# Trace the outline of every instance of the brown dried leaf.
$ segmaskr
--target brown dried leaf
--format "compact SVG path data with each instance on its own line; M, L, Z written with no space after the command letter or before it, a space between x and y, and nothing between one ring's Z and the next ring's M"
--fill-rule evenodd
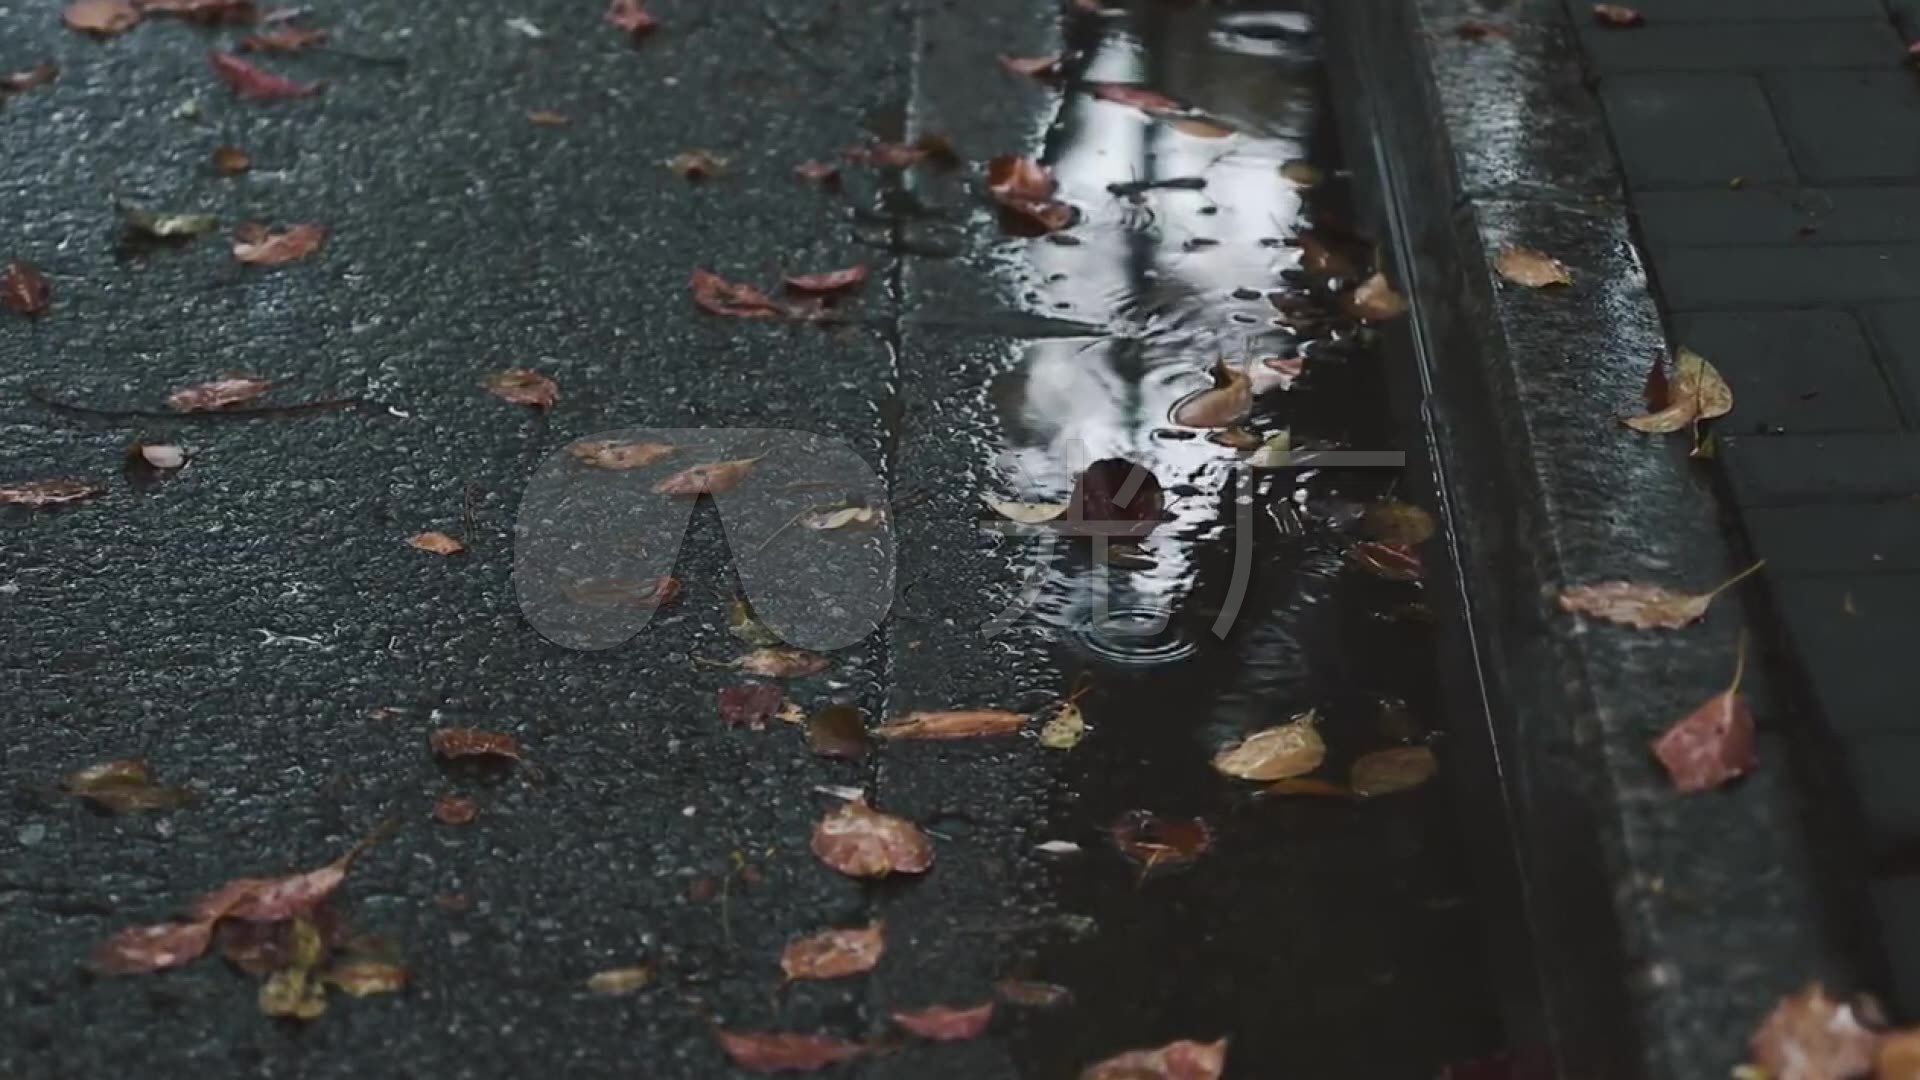
M0 76L0 94L24 92L52 82L58 77L60 68L50 61L43 61L29 69Z
M75 771L64 778L62 785L64 791L109 811L118 813L179 808L192 800L192 794L188 789L152 785L146 762L137 758L104 762Z
M930 840L911 822L872 809L862 802L849 801L817 823L812 835L811 849L828 866L847 876L875 878L897 873L920 874L930 868L934 860L934 850Z
M435 801L431 814L437 822L452 826L469 825L478 815L478 804L472 799L464 796L444 795Z
M1182 1040L1154 1049L1128 1051L1090 1066L1081 1072L1079 1080L1219 1080L1224 1071L1228 1042L1225 1038L1211 1043Z
M1396 291L1382 272L1376 272L1359 286L1347 297L1346 308L1352 316L1369 321L1387 321L1404 315L1408 309L1407 301Z
M1316 728L1317 714L1310 710L1288 723L1254 733L1236 745L1221 751L1212 759L1213 768L1226 775L1244 780L1273 781L1306 774L1317 768L1324 760L1326 748Z
M763 1072L793 1071L810 1072L857 1058L866 1052L867 1046L827 1036L793 1033L738 1033L716 1030L715 1034L727 1054L736 1066L750 1071Z
M166 399L167 406L175 412L200 412L221 410L259 397L272 387L272 381L249 375L234 375L174 391Z
M517 368L487 375L480 384L489 392L505 401L542 410L552 408L559 396L559 387L553 379L533 369Z
M789 275L784 278L784 285L788 290L799 293L822 294L835 293L856 288L868 278L868 267L864 264L857 264L844 269L801 275Z
M0 273L0 303L20 315L37 316L44 314L50 307L51 289L47 280L33 264L22 260L15 260L9 263L4 273Z
M101 36L117 35L131 28L140 21L141 13L130 0L75 0L63 11L63 20L70 29Z
M1222 361L1215 367L1213 387L1188 397L1176 405L1172 413L1173 423L1192 428L1227 428L1239 423L1250 415L1253 402L1252 378L1243 368L1234 367Z
M486 757L519 761L523 753L517 739L508 734L469 728L440 728L429 734L430 749L438 758L457 759L471 757Z
M19 505L36 508L67 504L99 496L107 491L104 487L81 481L66 479L51 479L0 485L0 505Z
M883 924L876 922L864 928L826 930L792 941L784 949L779 962L788 980L828 980L864 973L876 966L885 951Z
M1851 1006L1828 998L1821 984L1815 983L1781 1000L1753 1035L1750 1046L1755 1062L1767 1071L1768 1080L1844 1080L1865 1075L1873 1068L1879 1036L1863 1027Z
M127 928L104 940L90 955L86 965L97 974L110 975L139 974L163 970L188 963L204 954L211 941L214 919L194 922L177 922Z
M410 538L408 542L410 546L422 551L444 556L450 556L464 553L466 548L463 543L443 532L430 531L420 533Z
M1602 3L1593 5L1592 12L1596 20L1600 24L1618 28L1634 28L1644 25L1644 18L1638 10L1624 5Z
M237 147L229 145L222 145L214 150L211 157L212 164L216 171L229 176L237 175L247 172L252 166L251 156L245 151Z
M1002 53L998 59L1001 66L1006 70L1014 74L1044 80L1056 78L1061 74L1062 57L1058 54L1032 57L1013 57Z
M306 258L321 246L328 231L318 224L293 225L279 232L271 232L263 225L249 224L240 227L236 232L232 248L235 259L243 264L278 267Z
M337 963L319 976L320 981L357 998L400 992L406 985L409 977L406 969L394 963L370 958L354 958Z
M1072 225L1078 213L1072 206L1052 198L1058 184L1047 170L1031 158L1010 154L994 157L987 164L987 187L992 198L1004 208L1044 232L1056 231Z
M1564 611L1602 618L1638 629L1676 629L1689 625L1704 616L1716 593L1694 594L1678 592L1659 586L1619 581L1590 585L1571 586L1559 594L1559 605Z
M1712 697L1665 732L1653 745L1653 752L1667 770L1679 794L1691 794L1716 788L1754 769L1758 763L1754 722L1749 705L1732 687Z
M1495 268L1501 277L1515 284L1536 289L1554 286L1566 286L1574 283L1571 270L1558 260L1538 250L1516 246L1507 246L1500 251L1496 258Z
M858 760L864 757L869 747L869 738L862 713L855 705L837 704L819 709L808 718L807 740L809 749L816 755Z
M652 489L654 493L679 496L712 495L730 491L740 483L760 457L749 458L700 464L678 472L657 483Z
M830 666L831 661L823 655L805 650L781 647L767 647L759 649L739 658L734 665L737 670L756 676L778 678L800 678L817 674Z
M634 965L626 967L603 970L589 977L585 984L591 992L606 995L621 995L635 992L651 983L654 973L650 965Z
M652 442L632 442L616 440L589 440L572 444L568 450L574 459L592 466L615 470L625 470L647 467L677 452L677 447L671 444Z
M1353 763L1348 778L1353 794L1363 797L1381 796L1415 788L1429 781L1437 773L1437 760L1430 749L1424 745L1392 748L1365 754Z
M256 100L276 100L305 97L319 94L323 88L323 83L301 83L266 71L234 55L216 50L209 54L209 61L215 72L238 96Z
M669 575L648 581L619 578L588 578L565 583L561 589L571 602L585 606L600 608L624 607L628 608L655 609L669 605L681 595L682 587L678 579Z
M241 40L238 47L243 52L284 53L297 53L326 42L329 37L328 31L312 28L286 27L262 34L248 35Z
M722 175L726 170L730 160L715 155L703 149L680 152L666 162L667 168L692 183Z
M789 309L753 286L730 282L706 270L695 268L689 285L696 305L709 313L730 317L757 319L781 317L789 313Z
M1667 387L1667 406L1653 413L1629 418L1622 421L1629 427L1642 432L1663 434L1680 430L1697 421L1726 415L1733 407L1733 392L1718 371L1700 355L1683 347L1675 356L1675 371Z
M1166 819L1145 810L1135 810L1122 815L1109 830L1116 845L1125 855L1143 864L1144 871L1181 865L1195 861L1211 847L1213 833L1202 819Z
M1356 793L1343 785L1316 778L1296 777L1281 780L1265 787L1259 794L1263 796L1302 796L1348 798L1354 797Z
M882 725L872 733L881 739L937 740L1014 735L1023 729L1027 721L1026 715L1002 710L917 711Z
M751 683L725 688L719 691L719 712L723 723L730 727L746 726L754 730L763 729L766 723L785 703L785 695L779 686L761 683Z
M207 25L236 24L250 24L256 21L259 15L253 0L136 0L143 14L155 14L170 15Z
M975 1038L984 1033L990 1023L995 1010L994 1002L988 1001L975 1006L960 1008L936 1005L912 1011L895 1011L890 1014L894 1023L916 1036L933 1041L962 1041Z
M921 134L912 144L876 143L847 149L843 154L850 160L891 168L904 168L926 160L950 165L958 159L957 151L950 137L940 133Z
M995 982L995 993L1005 1002L1022 1007L1045 1008L1057 1007L1070 1003L1073 999L1072 992L1066 987L1055 984L1026 980L1006 979Z
M1407 546L1368 541L1355 545L1346 552L1346 559L1377 577L1396 582L1420 581L1424 574L1423 562L1418 552Z

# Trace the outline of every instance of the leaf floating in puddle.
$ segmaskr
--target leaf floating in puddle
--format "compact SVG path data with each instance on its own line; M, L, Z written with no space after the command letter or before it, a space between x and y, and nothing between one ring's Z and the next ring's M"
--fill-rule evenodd
M1556 286L1565 286L1573 284L1573 276L1569 268L1558 260L1540 251L1518 246L1507 246L1501 250L1496 258L1495 267L1500 276L1508 281L1525 287L1538 289Z
M1353 794L1365 797L1385 795L1418 787L1433 777L1437 771L1437 762L1431 750L1424 746L1393 748L1369 753L1356 760L1351 768L1349 780Z
M1212 844L1212 834L1205 822L1199 818L1183 819L1166 819L1142 809L1125 813L1110 829L1110 835L1122 853L1142 864L1144 872L1191 863L1206 852Z
M611 996L630 994L650 984L653 978L653 969L645 964L602 970L586 979L586 988L593 993Z
M1625 419L1624 423L1635 430L1658 434L1676 432L1698 421L1726 415L1733 409L1733 394L1725 380L1711 364L1692 350L1683 348L1676 354L1674 374L1667 388L1667 405L1655 412Z
M13 260L0 277L0 302L16 313L32 317L44 314L50 308L51 288L46 279L34 265L22 260Z
M989 497L984 500L989 507L1006 519L1022 524L1035 525L1049 523L1061 517L1068 510L1068 504L1012 501L994 499Z
M410 546L422 551L443 556L450 556L460 554L466 551L465 544L443 532L432 531L418 534L407 540Z
M441 728L430 733L429 744L434 755L448 760L477 757L516 761L521 760L521 747L514 737L504 733L468 728Z
M1619 28L1634 28L1644 25L1644 18L1638 10L1625 5L1602 3L1593 5L1592 12L1597 22L1603 25Z
M592 466L614 470L624 470L647 467L677 452L677 447L671 444L652 442L634 442L615 440L588 440L571 444L568 451L574 459Z
M881 739L936 740L1004 736L1018 734L1028 721L1026 715L1002 710L918 711L882 725L872 733Z
M831 662L827 657L810 651L781 647L769 647L756 650L736 660L734 667L747 674L774 678L798 678L811 676L827 669Z
M998 58L1001 66L1008 71L1015 74L1048 81L1061 75L1062 57L1058 54L1033 57L1014 57L1002 54Z
M216 411L257 398L271 388L273 381L246 375L237 375L178 390L167 396L166 403L171 410L178 412L199 412Z
M932 1041L962 1041L975 1038L984 1033L991 1021L995 1008L994 1002L989 1001L975 1006L960 1008L944 1006L934 1006L912 1011L895 1011L890 1014L893 1022L913 1035Z
M849 801L820 821L812 832L811 849L828 867L851 877L876 878L898 873L913 874L925 872L934 862L934 848L926 835L909 821L871 809L863 802Z
M1386 500L1369 506L1362 516L1361 529L1369 538L1384 544L1411 547L1424 542L1434 535L1436 529L1433 517L1417 505L1391 500Z
M49 479L10 484L0 484L0 505L19 505L35 509L72 503L96 497L107 492L104 487L82 481L66 479Z
M1039 737L1040 744L1047 749L1065 751L1073 749L1081 742L1088 730L1082 711L1076 703L1068 701L1043 725Z
M682 586L677 578L665 576L646 581L620 578L588 578L566 583L561 589L572 603L598 608L626 608L655 609L669 605L681 594Z
M1086 534L1142 539L1168 519L1162 485L1150 469L1121 458L1108 458L1093 462L1077 477L1069 502L1068 518L1071 530Z
M1355 545L1346 552L1346 559L1377 577L1396 582L1412 582L1420 580L1424 574L1424 566L1418 553L1408 546L1369 541Z
M1043 982L1015 979L1004 979L995 983L994 988L998 997L1009 1004L1032 1008L1052 1008L1069 1004L1073 999L1072 992L1067 987Z
M734 1064L743 1069L758 1072L794 1071L799 1072L815 1071L859 1057L868 1049L863 1045L828 1036L792 1033L738 1033L716 1030L715 1035Z
M1755 1062L1770 1080L1831 1080L1864 1076L1874 1067L1880 1035L1864 1026L1851 1005L1828 998L1821 983L1815 983L1781 1000L1751 1037L1751 1049ZM1874 1074L1892 1080L1897 1074Z
M1382 272L1376 272L1351 293L1347 300L1347 308L1352 315L1363 320L1378 322L1392 320L1405 314L1409 308L1407 302L1393 287Z
M1238 744L1220 752L1212 760L1213 767L1223 774L1240 779L1260 781L1274 781L1309 773L1323 763L1326 747L1316 728L1317 716L1312 709L1288 723L1254 733Z
M1089 1066L1080 1073L1079 1080L1218 1080L1224 1072L1228 1042L1225 1038L1211 1043L1182 1040L1154 1049L1129 1051Z
M65 777L62 783L63 790L100 808L114 813L174 809L191 802L192 793L184 788L152 785L146 762L137 758L104 762L78 770Z
M1227 428L1242 421L1251 413L1253 398L1251 378L1244 369L1231 366L1222 360L1213 371L1214 386L1186 399L1175 407L1172 417L1174 423L1193 428Z
M754 730L762 730L766 723L785 703L785 695L779 686L762 683L752 683L725 688L719 691L719 712L723 723L730 727L745 726Z
M652 489L654 493L677 496L715 495L730 491L740 483L760 457L755 457L695 465L670 476L657 483Z
M1292 777L1275 782L1265 787L1259 794L1263 796L1298 796L1344 798L1353 798L1356 793L1347 787L1326 780L1304 777Z
M552 407L559 397L559 387L552 379L532 369L518 368L488 375L482 382L482 386L495 396L511 403L528 406L543 411Z
M885 949L883 925L876 922L864 928L827 930L792 941L784 949L779 962L788 980L826 980L846 977L871 971L881 959Z
M864 757L869 748L869 738L863 715L856 706L839 704L818 709L808 720L807 741L810 750L817 755L857 760Z
M1052 197L1058 185L1052 175L1034 159L1015 155L1000 155L989 161L987 167L987 185L989 193L997 203L1021 219L1045 232L1059 231L1073 224L1078 212L1071 206Z

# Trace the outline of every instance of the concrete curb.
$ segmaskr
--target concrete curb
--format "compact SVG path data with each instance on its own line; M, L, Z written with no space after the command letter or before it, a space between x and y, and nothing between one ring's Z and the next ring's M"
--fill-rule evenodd
M1773 701L1762 679L1747 682L1762 725L1762 771L1728 790L1691 798L1675 796L1647 746L1666 726L1727 684L1747 609L1731 602L1685 632L1641 632L1578 621L1557 611L1551 597L1566 584L1616 579L1707 586L1742 564L1719 520L1710 480L1678 440L1649 439L1614 421L1637 407L1648 364L1668 347L1623 207L1615 162L1561 0L1520 0L1493 16L1462 0L1340 0L1323 5L1328 60L1344 143L1367 205L1386 208L1377 226L1394 276L1415 298L1415 317L1390 331L1397 374L1424 415L1430 472L1453 539L1451 581L1433 599L1449 625L1471 628L1449 642L1463 751L1497 761L1499 798L1483 797L1474 809L1491 831L1510 830L1532 955L1509 958L1522 982L1508 1011L1522 1069L1567 1077L1717 1078L1744 1059L1747 1034L1780 995L1817 976L1847 980L1822 909ZM1573 288L1540 293L1507 285L1491 271L1491 254L1509 243L1550 251L1575 269ZM1456 32L1463 23L1497 22L1500 34L1470 38Z

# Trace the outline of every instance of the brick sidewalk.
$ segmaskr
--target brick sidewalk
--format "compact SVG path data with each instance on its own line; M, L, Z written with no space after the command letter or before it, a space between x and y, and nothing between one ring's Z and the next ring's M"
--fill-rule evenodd
M1920 723L1920 665L1912 657L1920 638L1920 75L1905 66L1905 42L1882 0L1641 0L1645 26L1620 30L1596 24L1583 1L1568 0L1629 186L1630 201L1672 340L1707 355L1735 387L1736 411L1722 426L1724 475L1754 555L1767 558L1770 592L1814 707L1835 739L1865 820L1871 901L1885 952L1895 1007L1908 1020L1920 1013Z

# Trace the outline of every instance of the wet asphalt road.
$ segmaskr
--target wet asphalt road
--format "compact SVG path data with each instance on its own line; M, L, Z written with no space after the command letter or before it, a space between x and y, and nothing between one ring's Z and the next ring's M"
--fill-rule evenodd
M878 1033L890 1008L979 1002L1008 975L1077 984L1081 1004L1055 1013L1005 1010L989 1037L952 1047L910 1043L842 1073L876 1078L1062 1076L1107 1053L1182 1037L1234 1037L1237 1076L1417 1077L1496 1047L1478 935L1438 787L1409 814L1336 817L1324 806L1274 810L1290 844L1241 845L1157 903L1080 819L1080 788L1174 812L1196 802L1148 758L1043 755L1028 741L894 747L875 764L818 759L791 729L725 730L713 695L739 678L699 663L739 653L723 617L733 587L718 521L704 508L676 571L688 594L632 644L600 653L569 652L538 637L519 615L511 578L514 513L527 475L565 442L618 427L792 427L845 438L911 506L896 521L900 578L892 622L792 696L856 702L874 717L931 707L1047 708L1071 689L1081 667L1044 625L984 644L977 628L1012 591L1020 559L973 527L998 431L987 387L1021 362L1026 338L1098 333L1105 312L1037 308L1000 268L1023 252L949 179L883 180L851 166L841 197L800 185L791 168L875 136L943 129L973 158L1042 147L1054 95L996 70L993 57L1058 49L1059 15L1040 2L656 4L665 27L636 51L605 26L595 3L317 5L339 48L268 63L329 85L321 98L239 102L206 69L211 31L160 21L99 43L61 29L53 3L0 7L0 71L56 59L61 80L0 107L0 244L52 278L52 314L0 320L0 480L72 475L108 485L106 497L57 513L0 512L0 779L8 792L0 846L0 1076L573 1076L726 1076L708 1027ZM78 969L91 944L231 878L318 866L389 817L403 827L357 866L342 895L356 926L396 942L414 975L404 996L345 1002L301 1029L257 1015L252 982L213 959L164 976L95 980ZM805 848L824 784L853 785L936 832L940 864L925 880L867 888L826 871ZM333 231L320 256L280 271L237 266L219 236L134 257L116 249L115 197L237 221L320 222ZM833 327L720 320L694 310L685 285L694 265L760 283L862 261L876 272L850 323ZM131 755L201 794L195 807L162 815L103 817L48 790L70 768ZM885 918L890 955L872 977L779 990L775 956L793 935ZM233 370L275 377L274 403L356 396L357 407L252 417L168 417L165 394ZM513 732L533 765L486 778L441 770L426 751L426 732L451 723ZM495 400L477 386L485 373L527 365L555 378L562 397L546 415ZM134 437L186 444L193 464L161 484L129 483L119 462ZM1195 705L1193 727L1124 744L1204 759L1216 711ZM1231 686L1248 715L1274 723L1305 702L1255 678ZM632 998L587 994L587 974L643 961L660 975ZM692 187L659 163L694 146L731 159L728 176ZM1157 703L1145 722L1184 724L1184 698L1128 675L1110 693ZM1066 872L1032 852L1066 822L1097 869ZM426 817L435 796L455 790L479 800L476 823L449 829ZM898 258L882 249L925 228L962 259ZM460 536L470 553L443 560L403 543L424 529ZM223 142L253 154L253 172L225 179L206 163ZM944 222L871 210L946 205ZM568 127L529 124L528 109L564 113ZM49 409L45 396L122 415Z

